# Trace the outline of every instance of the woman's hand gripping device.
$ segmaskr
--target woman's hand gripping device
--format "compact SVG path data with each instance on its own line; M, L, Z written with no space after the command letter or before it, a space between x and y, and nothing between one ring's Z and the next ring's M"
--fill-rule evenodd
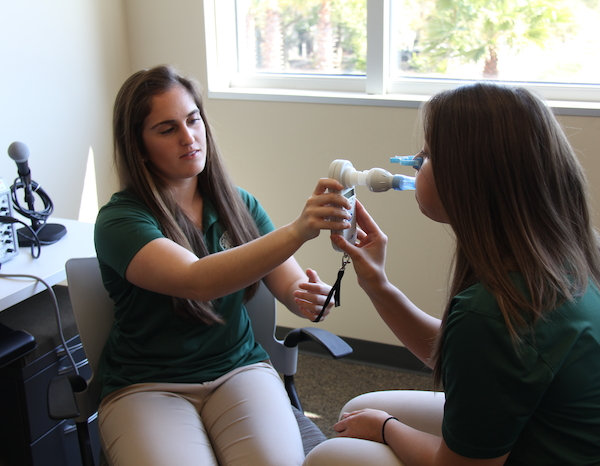
M336 159L330 164L328 176L336 180L342 184L344 188L340 193L349 200L351 206L349 210L351 227L344 230L332 230L333 233L342 235L346 240L353 244L356 242L356 221L354 213L356 199L355 186L367 186L372 192L383 192L390 189L399 190L415 190L415 178L403 175L393 175L389 172L381 168L373 168L363 171L357 171L349 160ZM338 247L332 244L335 250L341 251Z
M336 180L342 184L345 188L339 193L349 200L350 206L349 212L351 216L350 223L350 228L343 230L332 230L332 233L341 235L350 243L355 244L357 236L355 212L356 195L354 187L358 185L367 186L372 192L382 192L390 189L401 190L415 190L415 177L400 175L394 175L381 168L374 168L364 171L356 171L351 162L347 160L336 159L330 164L328 177ZM335 296L335 307L340 305L341 280L345 270L346 265L350 263L349 256L344 252L341 267L338 272L336 280L329 293L321 311L314 322L319 322L331 299ZM338 251L342 251L336 245L332 243L333 248ZM396 157L392 157L391 161L396 162Z

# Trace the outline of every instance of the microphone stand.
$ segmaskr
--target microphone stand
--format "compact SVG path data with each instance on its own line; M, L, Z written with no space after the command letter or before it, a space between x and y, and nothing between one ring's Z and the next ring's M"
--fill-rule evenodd
M34 181L30 179L30 174L24 176L20 176L11 187L14 208L22 215L30 219L32 224L31 229L24 227L17 230L18 243L20 247L25 247L35 245L47 245L55 243L63 237L66 233L66 227L60 224L52 223L46 223L45 220L49 217L53 210L53 204L49 197L41 187ZM35 210L35 201L34 190L44 202L44 210L39 212ZM18 201L17 192L18 188L23 188L24 192L24 199L28 209L23 209Z

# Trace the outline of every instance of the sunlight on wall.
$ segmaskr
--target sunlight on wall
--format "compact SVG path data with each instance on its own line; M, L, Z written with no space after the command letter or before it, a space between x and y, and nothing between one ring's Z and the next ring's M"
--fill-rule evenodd
M98 202L96 184L96 178L94 160L94 154L91 145L89 149L85 175L82 193L78 221L93 223L95 222L98 210Z

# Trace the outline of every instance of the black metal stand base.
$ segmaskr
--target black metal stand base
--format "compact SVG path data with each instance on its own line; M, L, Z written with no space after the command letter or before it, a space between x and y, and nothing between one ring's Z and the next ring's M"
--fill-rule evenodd
M67 230L63 225L50 223L47 223L40 226L36 232L41 246L55 243L65 235ZM26 247L36 243L36 239L32 237L31 231L27 228L21 228L17 230L18 243L20 247Z

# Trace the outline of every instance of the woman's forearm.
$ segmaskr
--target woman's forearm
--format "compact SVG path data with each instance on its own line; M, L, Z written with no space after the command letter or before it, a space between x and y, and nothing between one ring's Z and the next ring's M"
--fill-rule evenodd
M156 292L184 298L207 301L221 297L246 287L262 278L284 262L305 242L295 234L293 229L287 225L240 246L199 258L186 249L165 238L155 240L143 247L132 260L127 270L127 279L136 285Z
M403 293L388 281L375 288L365 290L382 319L404 345L423 362L429 366L431 365L431 356L434 343L440 330L441 320L426 313L413 304Z

